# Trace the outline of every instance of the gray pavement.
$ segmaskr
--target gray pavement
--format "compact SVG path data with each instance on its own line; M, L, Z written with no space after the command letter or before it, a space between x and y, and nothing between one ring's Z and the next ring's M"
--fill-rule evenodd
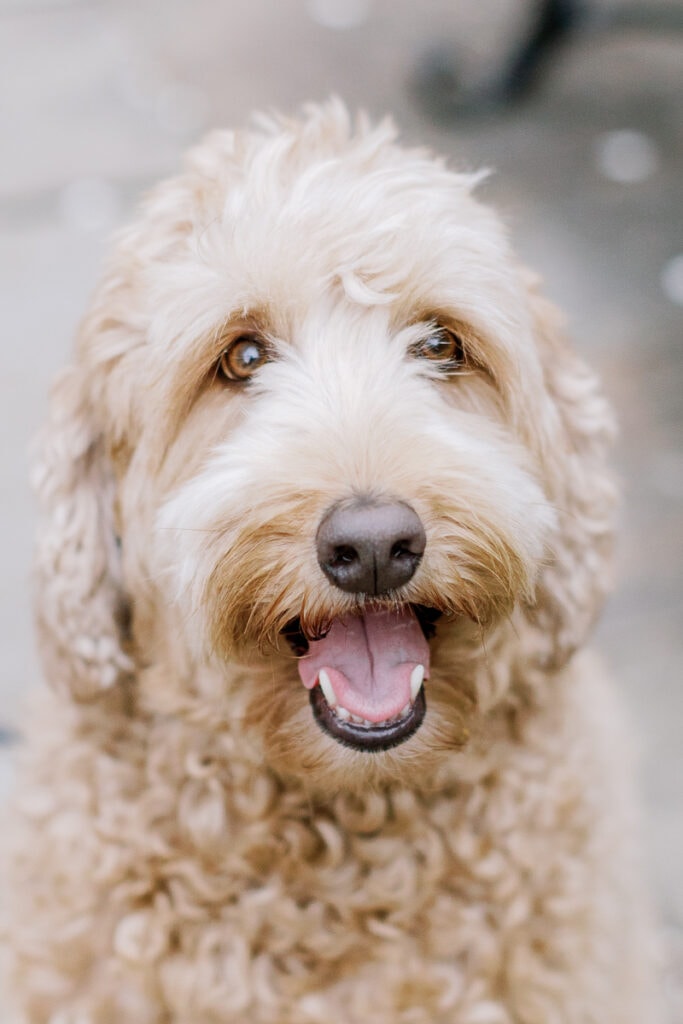
M579 38L554 60L540 92L503 116L434 123L419 106L410 87L422 55L438 41L474 76L523 32L528 6L512 0L373 0L142 0L0 1L0 255L1 376L0 489L3 512L0 601L0 727L12 727L23 696L40 679L31 634L27 577L33 513L26 480L28 443L41 419L49 380L67 357L75 326L98 274L108 234L128 216L143 189L176 168L182 150L210 126L242 124L254 108L293 109L302 102L335 93L378 116L391 111L408 142L424 142L449 155L456 166L496 169L483 194L501 207L520 251L544 275L549 293L566 308L577 345L602 374L623 428L616 458L624 483L620 586L597 633L598 645L623 685L642 746L642 776L650 870L667 940L672 1020L683 1020L683 1000L675 992L683 977L683 819L681 812L683 735L683 269L683 34L645 31ZM8 746L0 736L0 799L9 782Z

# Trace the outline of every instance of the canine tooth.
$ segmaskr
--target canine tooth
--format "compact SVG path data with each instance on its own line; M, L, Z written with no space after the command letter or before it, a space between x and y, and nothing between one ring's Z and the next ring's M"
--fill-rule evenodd
M417 665L412 671L410 679L410 684L411 700L415 701L423 682L424 678L425 670L423 665Z
M404 719L410 713L411 709L411 704L409 701L401 710L398 716L399 720Z
M333 708L337 706L338 704L337 698L328 674L324 669L321 669L318 677L319 684L326 700L329 706Z
M335 709L335 712L338 717L344 721L347 721L351 719L351 716L347 709L341 706L337 706Z

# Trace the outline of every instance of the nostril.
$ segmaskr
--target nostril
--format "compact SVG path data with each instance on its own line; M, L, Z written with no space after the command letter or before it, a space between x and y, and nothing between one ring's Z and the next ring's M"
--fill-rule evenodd
M349 545L336 547L328 564L333 567L353 564L359 559L359 555L355 548Z
M390 558L395 559L413 558L420 557L418 553L411 550L410 540L399 540L392 545L390 552Z

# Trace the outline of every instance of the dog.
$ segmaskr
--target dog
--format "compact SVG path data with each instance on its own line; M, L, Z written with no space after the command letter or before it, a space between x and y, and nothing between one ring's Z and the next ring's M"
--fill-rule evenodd
M245 132L215 132L190 153L183 173L152 191L134 225L123 233L81 329L73 362L56 382L34 472L40 510L36 556L36 618L48 689L32 705L6 850L8 982L21 1024L637 1024L656 1019L649 918L638 861L629 736L616 692L584 645L610 586L615 487L606 466L614 424L594 373L570 350L558 312L541 296L537 278L516 261L497 215L472 195L481 175L454 172L427 151L400 147L390 124L354 121L336 99L293 118L263 117Z

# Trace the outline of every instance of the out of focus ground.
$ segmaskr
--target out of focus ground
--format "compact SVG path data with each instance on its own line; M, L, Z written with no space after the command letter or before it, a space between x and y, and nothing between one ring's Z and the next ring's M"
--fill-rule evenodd
M40 679L31 633L27 576L31 548L32 508L27 485L27 445L43 413L48 383L68 353L76 323L98 274L108 234L125 219L148 184L177 168L180 152L210 126L242 124L254 108L295 109L301 102L335 93L378 116L391 111L407 141L428 143L462 167L490 166L497 171L482 193L501 207L522 255L543 274L550 294L567 310L578 347L601 372L623 426L616 460L625 484L619 584L596 639L622 685L640 736L650 873L667 942L672 1020L683 1020L683 1007L673 1008L683 962L683 296L683 34L645 30L579 37L554 59L540 90L521 106L484 120L459 117L436 124L417 103L411 85L424 55L439 43L474 76L522 33L531 6L510 0L374 0L148 0L0 1L0 140L0 380L1 384L0 479L3 515L0 591L0 787L9 786L10 766L2 730L12 731L22 695Z

